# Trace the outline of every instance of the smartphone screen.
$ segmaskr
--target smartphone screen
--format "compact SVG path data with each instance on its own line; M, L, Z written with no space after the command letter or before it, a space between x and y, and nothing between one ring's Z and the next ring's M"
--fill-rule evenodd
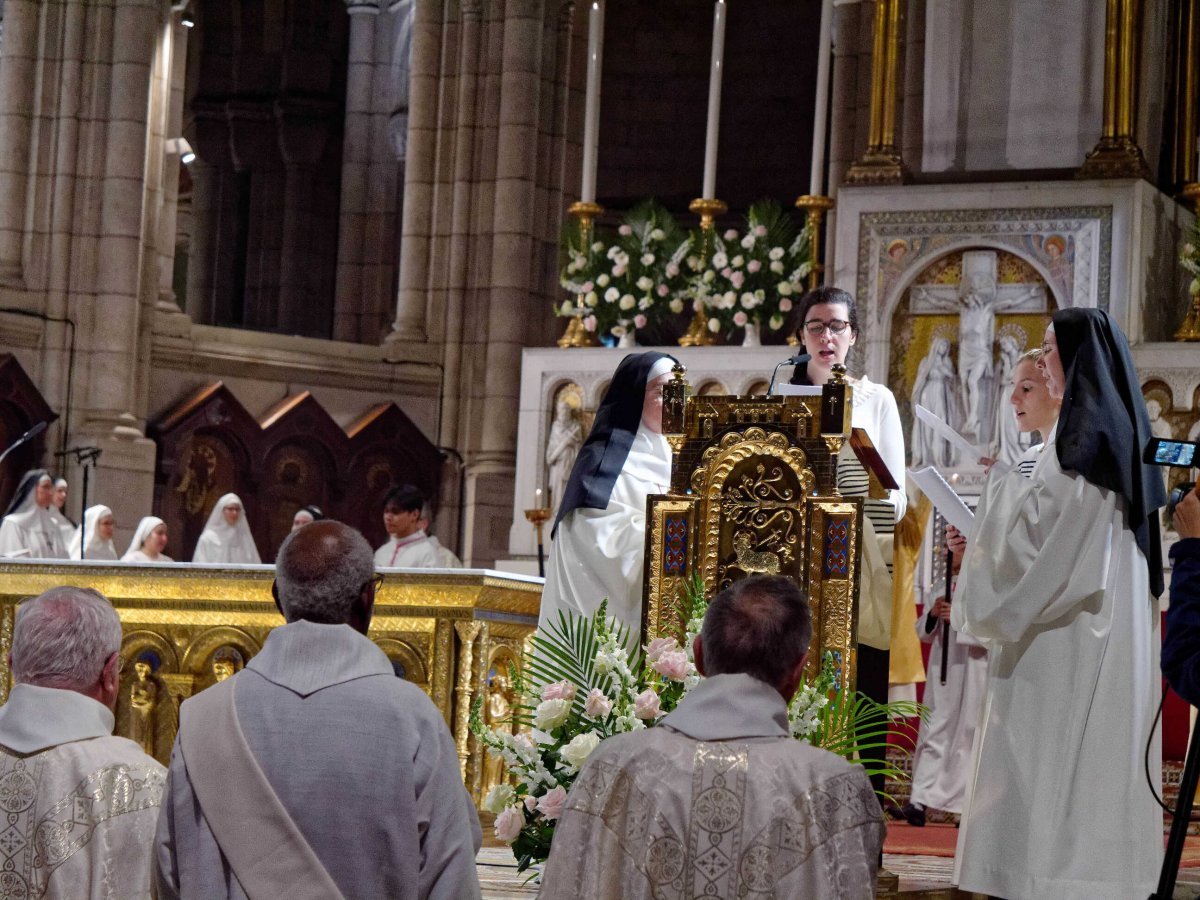
M1158 439L1153 439L1147 447L1146 461L1159 465L1170 466L1188 467L1196 465L1197 444L1193 442Z

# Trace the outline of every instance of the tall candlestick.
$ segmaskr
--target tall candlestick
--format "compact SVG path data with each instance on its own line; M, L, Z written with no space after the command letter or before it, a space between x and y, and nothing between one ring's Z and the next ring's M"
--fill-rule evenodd
M809 195L821 197L823 184L827 122L828 118L829 87L831 52L831 24L833 0L823 0L819 29L819 41L813 133L810 185Z
M717 0L714 11L712 51L705 156L702 198L713 199L716 195L715 189L723 60L726 4L724 0Z
M589 16L589 27L582 174L581 201L587 203L595 203L598 145L598 138L603 40L604 9L602 0L592 0Z

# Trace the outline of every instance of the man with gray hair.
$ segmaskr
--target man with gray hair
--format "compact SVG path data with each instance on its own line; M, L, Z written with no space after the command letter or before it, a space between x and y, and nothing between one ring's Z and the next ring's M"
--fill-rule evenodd
M791 737L787 706L802 681L813 626L806 596L792 580L778 575L740 579L712 600L693 648L697 668L705 677L656 728L608 738L589 756L567 798L546 867L540 900L636 900L665 897L796 897L843 900L872 898L885 825L863 768Z
M0 892L4 897L55 898L103 896L144 899L152 895L153 839L166 770L128 739L112 735L120 679L122 631L118 615L107 600L95 590L66 586L53 588L18 606L8 660L15 683L6 704L0 708L0 774L7 828L0 840Z
M334 520L320 520L292 532L279 550L273 594L286 623L269 634L263 648L241 671L183 703L157 839L159 897L205 900L254 897L313 898L477 898L480 892L473 858L481 842L478 818L462 781L454 743L442 715L420 689L396 677L387 656L367 637L377 584L370 547L358 532Z

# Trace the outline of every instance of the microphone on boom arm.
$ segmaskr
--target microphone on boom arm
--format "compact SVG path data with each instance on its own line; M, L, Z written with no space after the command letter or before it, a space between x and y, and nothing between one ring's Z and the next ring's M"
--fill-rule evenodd
M811 355L807 352L803 352L786 359L777 364L774 370L767 394L771 396L776 381L779 369L785 365L796 366L805 364L811 359Z

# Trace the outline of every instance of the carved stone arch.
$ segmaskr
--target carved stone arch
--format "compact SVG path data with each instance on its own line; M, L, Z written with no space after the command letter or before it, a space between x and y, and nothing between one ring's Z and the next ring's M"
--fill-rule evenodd
M384 637L374 641L393 663L402 666L404 671L403 678L419 687L428 694L430 689L428 671L419 651L408 642L397 638Z
M1155 378L1149 378L1140 387L1145 400L1158 399L1161 407L1161 412L1165 414L1173 412L1176 406L1174 392L1170 384L1163 380Z
M181 670L194 675L203 680L207 675L208 683L212 681L211 672L206 672L204 667L216 650L223 646L232 646L241 653L245 661L249 661L261 648L260 642L247 632L237 627L224 625L211 628L201 632L194 637L184 652L181 664Z
M719 380L715 378L707 378L699 383L694 392L699 395L710 396L724 396L730 393L724 384Z
M131 677L133 664L145 651L151 651L156 654L160 662L160 666L156 673L181 671L177 651L162 635L150 631L136 630L123 635L121 646L121 654L126 663L121 676L126 679Z

